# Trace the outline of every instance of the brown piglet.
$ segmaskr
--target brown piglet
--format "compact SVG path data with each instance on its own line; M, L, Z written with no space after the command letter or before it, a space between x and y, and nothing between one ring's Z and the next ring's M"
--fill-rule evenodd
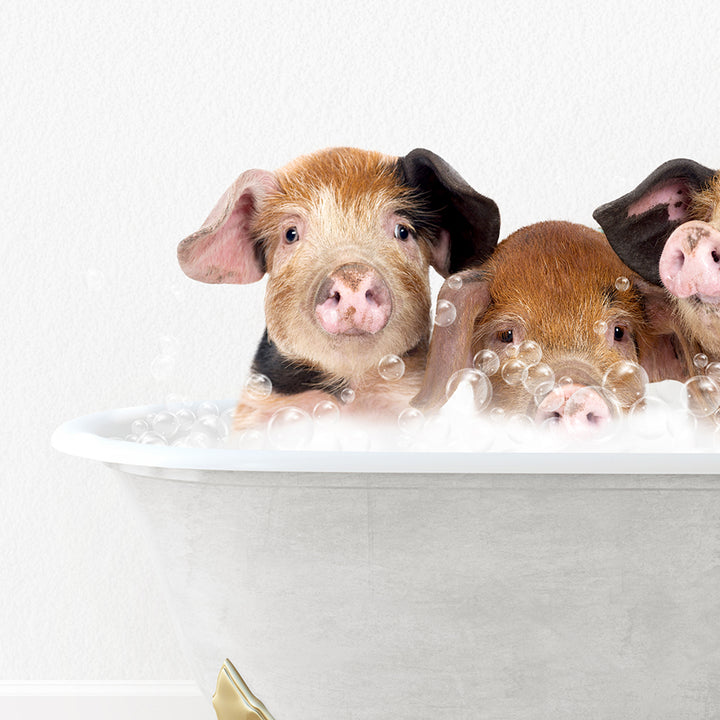
M682 372L682 343L668 323L669 314L662 294L626 267L617 257L602 234L584 226L567 222L542 222L518 230L499 244L494 254L483 264L446 281L438 299L456 306L456 322L436 328L432 337L424 385L412 405L428 410L440 407L453 390L455 373L474 366L487 372L491 392L482 395L490 399L489 407L500 408L506 415L523 414L540 424L552 424L581 436L592 435L641 398L647 381L679 376Z
M266 329L252 363L252 379L238 402L234 425L238 430L267 420L282 406L294 406L310 414L319 402L333 401L354 415L396 416L419 389L425 363L431 322L430 266L444 276L483 261L494 249L499 235L499 213L494 202L476 192L444 160L428 150L417 149L400 158L352 148L332 148L298 158L278 171L248 170L223 195L200 230L179 243L178 258L183 271L191 278L210 283L253 283L268 274L265 298Z

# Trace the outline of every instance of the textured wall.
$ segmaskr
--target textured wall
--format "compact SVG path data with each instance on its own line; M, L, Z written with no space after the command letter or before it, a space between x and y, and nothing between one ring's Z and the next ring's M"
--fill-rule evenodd
M720 168L716 121L720 100L717 8L668 2L572 4L541 2L367 2L348 5L327 2L125 3L28 3L5 2L0 23L0 217L3 269L0 291L2 399L5 421L0 431L0 682L173 682L191 680L166 615L166 608L124 496L104 467L54 453L49 446L50 433L62 421L94 410L155 402L172 390L201 399L234 396L261 328L262 286L206 286L184 279L174 259L176 242L195 229L237 174L248 167L277 167L299 153L342 143L399 154L423 145L445 157L479 190L497 200L503 216L503 234L538 219L559 218L589 223L595 206L626 191L663 160L683 155ZM174 372L161 383L149 371L167 333L177 339L179 350Z

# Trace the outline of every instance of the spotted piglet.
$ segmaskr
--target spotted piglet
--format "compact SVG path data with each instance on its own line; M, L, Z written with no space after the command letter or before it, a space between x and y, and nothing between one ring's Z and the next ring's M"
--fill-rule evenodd
M686 158L665 162L629 193L598 208L593 214L619 257L648 281L666 290L686 334L694 343L696 349L720 361L720 173Z
M248 170L223 195L200 230L182 241L177 249L180 266L189 277L208 283L252 283L268 275L265 299L266 328L250 368L259 380L243 392L236 409L235 426L237 430L268 420L280 407L292 405L311 414L319 402L331 400L342 405L350 414L394 418L418 390L424 369L431 322L430 265L444 276L483 261L494 249L499 235L499 212L494 202L473 190L445 161L428 150L418 149L401 158L350 148L332 148L299 158L277 171Z
M645 381L676 375L683 370L675 352L675 334L665 324L667 317L663 295L622 264L600 232L569 222L542 222L518 230L502 241L488 261L476 268L469 269L445 281L437 302L451 303L456 308L456 321L434 330L423 388L412 404L427 411L442 406L453 389L455 374L476 368L483 371L474 387L482 389L478 403L500 409L505 415L527 415L537 424L551 424L579 436L590 436L607 426L618 412L626 411L642 396Z

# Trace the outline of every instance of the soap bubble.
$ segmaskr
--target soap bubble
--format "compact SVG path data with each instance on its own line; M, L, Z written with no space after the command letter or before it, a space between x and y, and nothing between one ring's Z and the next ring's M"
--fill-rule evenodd
M170 438L179 428L179 423L176 417L172 412L166 411L161 411L155 415L152 425L152 430L166 438Z
M346 387L341 391L340 396L340 400L345 404L351 404L355 400L356 394L352 388Z
M507 358L517 358L519 355L519 346L515 344L508 344L505 349L503 354Z
M159 337L159 344L161 352L161 355L170 356L177 355L179 348L179 341L172 335L167 334Z
M528 367L523 370L521 378L523 384L530 394L536 395L540 394L545 395L552 390L555 384L555 374L551 367L545 363L538 363Z
M405 409L398 415L398 425L401 431L402 432L407 435L415 435L422 429L424 421L424 414L418 409L410 407Z
M381 377L388 381L394 381L398 380L404 375L405 369L405 362L397 355L390 354L383 357L378 364L378 371Z
M179 432L189 432L197 419L195 414L190 408L182 408L175 413L175 418L178 423L178 428Z
M454 290L458 290L462 287L463 283L462 277L458 274L455 274L448 277L445 282L448 288Z
M308 445L313 436L313 426L312 419L309 414L297 407L290 406L282 408L273 414L268 424L268 438L274 447L285 450L296 450Z
M570 376L562 376L562 377L558 379L558 386L561 387L570 386L574 384L574 379Z
M186 405L185 399L180 395L176 393L170 393L166 395L164 403L167 410L174 413L185 407Z
M192 432L203 432L218 440L224 439L229 433L229 428L219 415L207 414L198 417L193 426Z
M245 385L245 390L252 399L259 400L267 398L272 393L272 382L268 377L260 373L253 373L247 378Z
M526 444L534 437L535 427L533 421L527 415L521 414L513 414L508 419L506 425L506 429L508 437L511 441L517 444Z
M104 273L98 268L93 267L86 270L84 279L87 287L90 291L96 292L101 290L105 287L106 281Z
M196 410L196 415L198 419L202 418L206 416L219 416L219 409L215 403L208 401L206 401L199 404Z
M131 434L139 436L146 432L150 429L150 423L143 419L139 418L132 422L131 427Z
M195 425L183 443L186 447L202 449L213 448L217 446L218 440L213 434L206 431L201 428L195 428Z
M238 444L241 449L250 450L258 450L263 449L265 440L264 432L256 428L250 428L242 433L239 438Z
M693 356L693 363L695 367L701 370L708 365L708 356L703 353L699 353Z
M625 276L621 276L616 279L615 284L616 289L620 291L627 291L630 287L631 283L629 279Z
M604 337L608 329L608 325L605 321L599 320L594 323L593 328L594 332L599 335Z
M611 365L603 376L602 387L607 391L614 394L623 404L628 406L641 399L645 396L648 380L647 372L639 364L626 360L621 360Z
M531 365L539 363L542 358L542 349L537 342L530 340L526 340L521 343L518 348L518 358L523 361L527 365Z
M322 400L315 405L313 411L313 417L318 424L318 425L328 427L333 426L339 421L340 415L340 409L338 405L331 400Z
M711 362L706 365L705 370L705 374L720 383L720 362Z
M159 382L163 382L169 379L175 368L175 357L163 354L155 357L151 363L151 373L154 379Z
M455 305L451 302L443 299L437 302L435 318L435 324L442 327L446 327L452 324L456 320L457 312Z
M132 433L125 436L124 440L128 442L137 442L139 437L137 434Z
M457 390L463 391L467 389L471 390L476 410L481 410L487 406L491 399L492 395L492 387L489 380L485 374L476 369L464 368L452 374L446 385L446 396L449 400Z
M542 406L543 412L553 413L558 411L564 406L566 398L563 388L559 386L555 386L550 388L547 392L543 393L541 391L534 393L535 402L538 407Z
M495 422L504 421L506 416L505 410L501 407L493 407L489 413L489 417Z
M509 385L514 386L519 384L522 382L523 374L526 370L526 366L524 362L518 358L512 358L503 363L501 370L502 379Z
M474 368L484 373L485 375L490 376L496 373L500 365L500 360L496 352L490 349L482 349L473 357L473 364Z
M167 441L163 436L156 432L149 430L139 436L137 442L141 444L160 445L167 445Z
M710 415L716 411L720 405L720 386L712 377L704 376L695 376L686 381L685 386L687 391L688 403L688 411L696 417L705 417Z

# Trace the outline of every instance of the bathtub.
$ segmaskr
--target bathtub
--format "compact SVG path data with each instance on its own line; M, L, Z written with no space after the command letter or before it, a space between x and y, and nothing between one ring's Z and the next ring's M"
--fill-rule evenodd
M115 472L133 498L167 587L170 605L201 689L210 697L226 656L275 720L422 720L442 717L502 720L578 718L695 720L720 717L720 454L713 452L353 452L204 450L149 446L109 439L150 408L131 408L82 417L59 427L52 440L57 450L102 462Z

